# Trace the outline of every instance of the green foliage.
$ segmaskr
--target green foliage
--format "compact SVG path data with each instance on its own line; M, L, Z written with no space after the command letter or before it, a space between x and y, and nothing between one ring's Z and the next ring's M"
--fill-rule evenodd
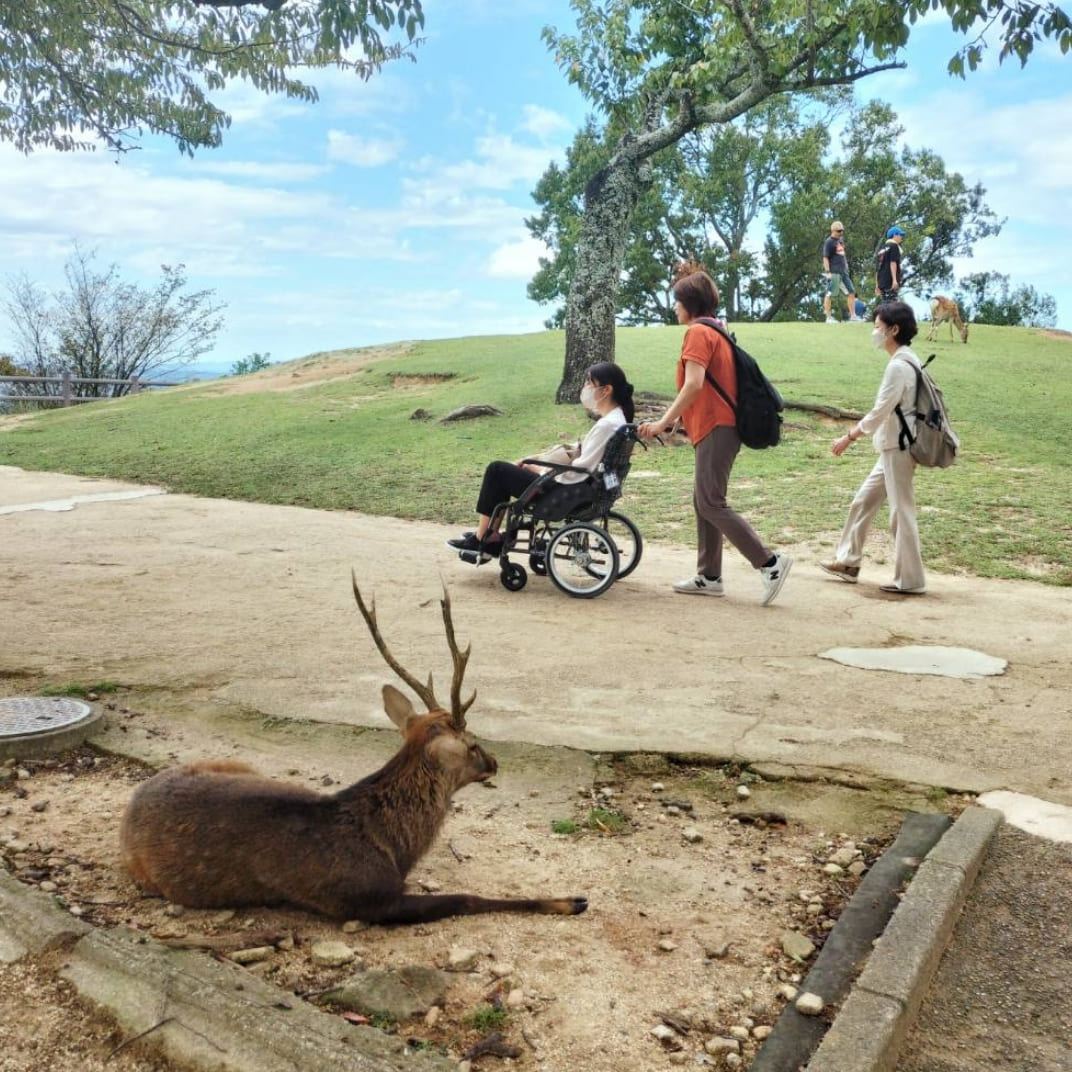
M110 681L103 681L92 685L83 685L75 683L60 685L44 686L37 691L39 695L49 697L75 697L85 699L92 693L97 694L108 694L117 692L120 687L118 683Z
M245 375L268 368L271 364L269 352L253 352L248 356L233 363L230 372L232 376Z
M551 829L554 834L565 835L570 835L578 832L579 828L578 824L572 820L553 820L551 824Z
M601 806L597 806L588 811L585 821L585 826L589 829L601 833L611 835L621 834L627 831L630 825L628 818L619 811Z
M421 343L377 357L354 351L353 375L292 391L226 393L226 382L209 381L111 403L36 413L1 425L0 464L151 483L182 493L435 521L447 536L473 520L476 491L488 460L520 458L558 442L576 441L590 425L579 406L557 406L550 400L561 362L562 332L509 337L478 337ZM968 344L916 342L920 356L938 352L933 368L964 444L963 456L950 470L919 472L916 487L926 565L940 571L1072 585L1072 544L1068 539L1072 393L1072 336L978 324ZM839 459L830 457L830 444L848 424L791 408L782 445L769 451L742 451L734 470L730 500L771 544L807 545L817 557L834 545L850 501L874 459L864 440ZM871 405L882 370L882 355L869 347L867 325L744 323L736 334L789 400L863 412ZM694 546L691 449L654 447L637 453L621 505L648 540L675 544L685 564ZM681 328L621 328L616 335L619 360L639 392L672 392ZM498 406L506 416L448 423L409 420L418 407L439 416L476 400ZM449 381L395 383L395 376L440 369L458 373ZM880 546L885 523L878 519L875 538Z
M495 1007L489 1004L482 1004L465 1017L465 1023L468 1027L483 1034L501 1029L508 1022L509 1014L505 1009Z
M959 281L964 292L956 296L963 318L972 322L1008 326L1051 327L1056 325L1057 309L1055 300L1051 295L1039 294L1032 285L1021 286L1010 292L1009 277L997 272L973 273Z
M89 8L79 0L40 0L0 4L0 138L26 153L40 148L71 150L92 148L94 137L116 152L132 149L145 129L171 137L183 153L218 145L231 119L213 100L228 83L242 79L260 91L315 102L316 89L292 76L295 69L334 66L367 79L385 63L408 53L425 21L420 0L137 0L96 0Z
M845 223L850 273L864 302L873 300L876 269L875 255L889 227L896 223L906 230L904 286L920 294L935 293L952 282L953 258L970 257L977 241L1000 232L1002 224L985 203L982 185L969 186L960 173L948 173L941 158L930 150L901 146L902 127L891 107L878 101L851 110L840 154L825 161L811 181L772 207L772 223L765 246L766 288L771 301L764 318L794 320L818 317L823 293L820 246L834 217Z

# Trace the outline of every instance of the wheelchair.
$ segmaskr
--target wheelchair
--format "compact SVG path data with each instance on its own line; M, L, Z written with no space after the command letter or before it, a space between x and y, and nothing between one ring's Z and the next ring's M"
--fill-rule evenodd
M599 466L582 481L566 485L553 479L560 472L589 472L573 466L528 457L522 462L543 465L548 471L539 475L517 499L497 505L490 523L505 535L499 556L500 582L508 591L520 591L528 583L528 571L509 556L527 556L529 569L538 576L549 576L555 587L575 598L593 598L605 592L617 579L627 577L640 563L643 547L642 535L632 520L611 508L621 495L634 446L639 441L634 423L619 427L609 441ZM461 560L480 565L485 559L479 552L461 552Z

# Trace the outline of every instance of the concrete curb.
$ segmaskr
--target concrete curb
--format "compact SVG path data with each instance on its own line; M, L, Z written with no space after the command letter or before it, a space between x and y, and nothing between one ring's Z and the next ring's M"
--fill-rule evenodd
M109 1013L132 1038L145 1035L147 1043L183 1065L223 1072L293 1072L297 1069L315 1069L319 1072L449 1072L457 1063L434 1053L409 1051L401 1040L367 1027L356 1026L296 999L234 964L212 960L196 952L174 950L146 936L124 928L97 930L61 909L48 894L28 888L0 870L0 965L53 949L66 950L59 975L73 984L81 997Z
M911 1028L965 903L1003 819L1001 812L977 807L966 810L925 859L835 1021L807 1066L807 1072L894 1072L903 1043Z

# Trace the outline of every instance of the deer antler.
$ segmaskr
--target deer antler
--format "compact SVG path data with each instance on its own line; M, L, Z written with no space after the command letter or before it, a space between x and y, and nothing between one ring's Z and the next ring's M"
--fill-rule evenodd
M360 610L365 620L373 640L384 659L391 668L413 691L425 704L429 711L442 710L442 706L435 697L432 678L429 673L427 685L422 684L399 663L390 652L379 630L376 618L374 598L370 607L365 604L356 579L356 573L352 572L353 591Z
M461 698L461 687L471 650L471 641L463 653L458 650L452 619L449 593L444 582L441 605L447 640L452 657L453 667L451 690L451 705L452 721L459 730L466 727L465 715L475 700L477 694L475 689L468 700L462 703Z
M352 584L356 600L373 640L384 659L390 667L424 703L429 711L444 709L435 696L432 675L428 675L427 684L422 684L399 663L391 653L381 635L376 618L374 598L368 606L362 597L356 577L356 573L352 572ZM476 698L476 691L463 704L460 696L462 682L471 649L471 644L462 652L458 649L451 614L449 594L444 583L444 594L441 604L448 645L452 656L453 670L451 689L451 722L459 729L465 729L465 714Z

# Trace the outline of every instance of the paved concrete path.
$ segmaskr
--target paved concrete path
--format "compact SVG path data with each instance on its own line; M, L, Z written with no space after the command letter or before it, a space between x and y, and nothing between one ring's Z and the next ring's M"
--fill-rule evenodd
M931 574L927 597L902 601L878 593L889 567L875 566L856 587L828 579L813 564L829 548L798 546L794 570L776 604L762 609L757 578L735 554L728 555L725 600L674 595L668 585L693 567L690 549L648 546L638 572L593 601L570 599L537 576L518 594L501 588L494 565L476 569L459 564L442 546L451 529L434 524L172 495L113 498L137 486L0 467L0 676L28 671L58 682L113 680L198 695L205 711L238 709L281 717L385 727L378 690L390 677L368 638L350 592L350 570L377 596L382 630L398 657L418 674L433 668L444 691L450 676L437 603L441 576L450 582L458 635L473 642L468 682L481 693L469 722L485 738L564 745L591 750L652 750L840 770L967 790L1009 789L1072 805L1072 669L1072 591L1047 586ZM858 669L819 657L831 648L886 648L908 645L960 645L1009 662L1003 675L968 680ZM40 506L74 499L73 508L59 511Z

